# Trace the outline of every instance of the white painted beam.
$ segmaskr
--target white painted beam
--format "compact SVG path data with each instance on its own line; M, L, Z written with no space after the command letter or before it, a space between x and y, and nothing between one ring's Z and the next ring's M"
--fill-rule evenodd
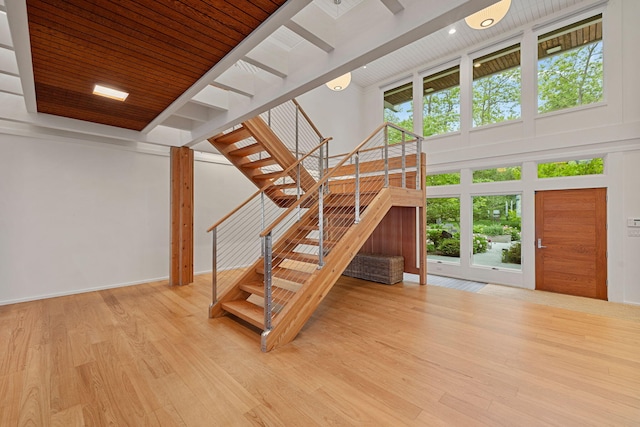
M174 115L167 118L163 123L163 125L173 128L184 130L191 131L194 125L194 123L192 120Z
M286 22L285 27L289 29L314 45L328 53L334 50L334 46L323 39L319 37L310 31L306 28L295 22L291 21L287 23Z
M210 113L212 110L205 106L191 102L189 102L175 112L174 116L177 116L200 122L205 122L209 120L211 115Z
M23 95L21 83L19 77L15 76L0 74L0 92L18 95L21 96Z
M243 60L248 63L281 78L285 78L288 73L288 61L289 52L268 39L262 43L246 55Z
M220 111L225 111L229 109L229 92L223 89L208 85L195 95L191 101L192 103L196 103Z
M3 48L0 48L0 73L16 76L19 76L19 70L18 65L16 59L15 53L11 50Z
M254 75L235 66L232 66L212 82L212 85L244 96L251 97L255 94L255 79Z
M336 20L329 16L318 6L314 2L300 12L289 22L284 25L289 29L314 45L328 53L332 52L336 45Z
M28 111L33 113L37 112L35 85L31 52L30 38L28 24L26 5L26 1L12 1L6 4L6 11L8 18L8 22L16 60L24 96L24 103Z
M9 28L8 19L6 13L0 12L0 48L3 48L13 50L13 45L11 37Z
M388 8L391 13L395 14L400 13L403 9L404 11L404 6L397 0L379 0Z

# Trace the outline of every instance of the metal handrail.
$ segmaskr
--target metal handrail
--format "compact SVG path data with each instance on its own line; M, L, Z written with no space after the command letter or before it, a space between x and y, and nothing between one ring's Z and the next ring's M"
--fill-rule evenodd
M352 156L362 148L367 143L374 138L377 133L388 125L388 122L381 125L362 142L342 159L339 163L332 167L328 173L311 188L286 211L261 233L259 237L264 237L269 233L296 208L304 202L332 177L335 171L341 166Z

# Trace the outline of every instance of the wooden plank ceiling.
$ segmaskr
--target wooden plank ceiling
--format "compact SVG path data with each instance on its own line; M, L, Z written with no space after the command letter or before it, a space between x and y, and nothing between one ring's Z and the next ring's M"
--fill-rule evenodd
M140 131L281 6L285 0L27 0L27 8L38 113L40 112ZM97 96L92 94L95 83L129 92L128 98L123 102Z

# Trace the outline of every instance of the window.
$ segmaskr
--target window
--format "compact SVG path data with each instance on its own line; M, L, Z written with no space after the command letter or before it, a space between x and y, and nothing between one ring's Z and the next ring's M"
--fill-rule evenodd
M554 111L603 101L603 63L602 40L602 15L598 15L555 31L541 35L538 39L538 112L542 113Z
M477 170L473 171L473 183L496 182L519 180L521 179L521 169L520 165L515 167L502 167L498 168L481 170Z
M427 198L427 256L429 260L459 262L460 256L460 200L457 196L450 198Z
M595 159L577 160L565 161L548 163L538 164L538 178L548 178L559 177L578 176L602 174L604 173L604 158L593 158Z
M453 185L460 184L460 171L455 173L439 174L431 175L426 176L426 185L430 186Z
M516 44L500 51L473 60L473 123L474 127L520 118L521 114L520 99L521 93L520 52L520 45Z
M459 65L436 74L428 76L423 79L423 135L428 136L442 134L460 130L460 78Z
M384 121L392 123L412 132L413 132L413 86L411 82L384 92ZM388 138L388 143L394 143L401 142L402 138L401 132L395 129L389 129Z
M500 269L521 269L521 195L502 195L498 196L473 196L473 232L472 236L473 258L473 264L488 267Z

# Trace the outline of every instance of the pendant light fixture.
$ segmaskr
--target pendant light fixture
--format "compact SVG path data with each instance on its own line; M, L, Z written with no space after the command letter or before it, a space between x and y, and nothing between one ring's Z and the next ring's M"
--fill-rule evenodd
M349 72L341 76L326 83L326 86L330 89L334 91L341 91L347 88L351 81L351 73Z
M465 21L471 28L480 30L489 28L495 25L506 16L511 4L511 0L502 0L465 18Z

